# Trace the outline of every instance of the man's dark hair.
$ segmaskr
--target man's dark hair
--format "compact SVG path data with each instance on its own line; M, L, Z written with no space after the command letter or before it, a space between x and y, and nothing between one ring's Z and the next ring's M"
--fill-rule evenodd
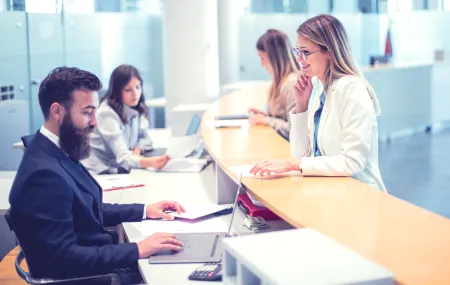
M40 106L45 120L48 120L51 105L56 102L62 105L67 109L71 108L73 100L73 91L80 90L98 91L102 88L102 84L98 77L90 72L73 67L57 67L49 73L40 85L38 97Z

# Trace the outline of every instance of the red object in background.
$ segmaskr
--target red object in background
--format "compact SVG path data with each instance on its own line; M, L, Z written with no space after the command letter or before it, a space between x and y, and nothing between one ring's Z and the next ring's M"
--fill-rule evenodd
M102 189L104 193L105 192L119 190L123 190L133 188L146 186L143 184L136 184L138 185L133 185L122 187L110 188L106 189Z
M385 46L385 56L392 56L392 45L390 32L390 28L388 28L386 39Z
M281 218L267 208L262 207L254 205L253 203L248 196L244 193L245 194L239 194L238 199L238 207L239 207L248 215L254 217L261 217L265 219L266 221L273 220L278 220Z

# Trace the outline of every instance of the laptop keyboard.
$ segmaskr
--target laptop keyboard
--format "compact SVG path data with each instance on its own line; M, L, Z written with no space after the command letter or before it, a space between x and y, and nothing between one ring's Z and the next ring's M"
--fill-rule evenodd
M184 244L183 248L185 249L189 249L189 251L194 253L197 254L209 254L210 257L213 257L215 253L220 237L219 235L215 235L215 238L210 235L206 235L204 236L196 236L195 240L180 240Z

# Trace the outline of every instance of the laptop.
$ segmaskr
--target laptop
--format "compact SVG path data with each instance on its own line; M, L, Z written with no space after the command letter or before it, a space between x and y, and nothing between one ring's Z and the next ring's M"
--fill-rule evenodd
M229 236L237 206L237 202L241 187L242 174L241 174L230 221L227 232L195 233L176 233L175 235L177 239L181 241L184 245L182 249L178 251L169 250L165 250L150 256L148 260L150 264L179 263L197 263L220 262L222 258L222 239Z
M193 115L193 116L186 132L186 136L190 136L196 134L198 131L201 122L201 118L196 114ZM143 154L145 157L162 156L166 154L167 148L154 148L153 150L147 151Z

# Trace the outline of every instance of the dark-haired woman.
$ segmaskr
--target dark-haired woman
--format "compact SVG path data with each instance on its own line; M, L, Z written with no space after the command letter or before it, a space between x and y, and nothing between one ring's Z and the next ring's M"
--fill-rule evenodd
M167 162L169 158L167 155L154 157L141 157L142 152L152 148L152 142L148 134L149 123L146 116L148 112L145 102L143 90L143 81L138 71L135 67L128 65L122 65L113 70L110 80L108 89L96 113L98 125L91 135L90 144L92 149L90 157L82 162L88 170L95 174L106 174L125 173L134 168L150 168L161 169Z

